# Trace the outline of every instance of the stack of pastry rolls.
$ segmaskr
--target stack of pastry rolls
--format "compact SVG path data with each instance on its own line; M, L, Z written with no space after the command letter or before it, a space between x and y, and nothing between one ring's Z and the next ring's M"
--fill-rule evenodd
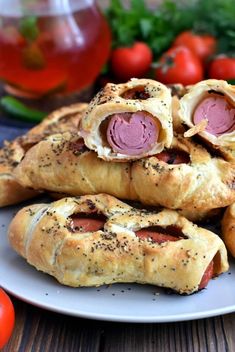
M133 226L133 218L128 216L120 218L120 222L91 231L85 231L81 225L74 235L78 241L92 240L100 238L96 233L102 230L107 236L120 231L126 235L135 232L134 241L140 241L143 252L142 241L159 249L163 247L173 248L170 256L175 257L178 266L185 259L177 252L180 241L188 243L188 238L182 229L184 221L194 228L191 221L199 221L207 218L231 205L235 202L234 123L235 102L233 98L233 87L223 81L210 80L201 82L187 89L179 88L181 97L171 96L171 90L161 83L146 79L133 79L123 84L107 84L105 88L99 92L79 116L78 126L74 129L50 135L29 149L13 172L15 180L26 189L42 190L75 197L83 196L89 200L93 195L106 194L124 200L140 202L143 207L152 206L151 216L163 218L160 228L156 228L157 223L149 220L144 239L136 239L136 233L148 216L146 212L138 213L138 226ZM151 269L152 276L130 262L135 274L127 268L123 275L107 273L98 280L95 276L95 271L89 272L89 280L80 278L64 279L64 275L73 275L62 270L70 261L69 251L63 256L64 266L56 260L55 268L48 267L50 260L42 265L34 262L34 258L38 258L39 249L25 239L27 250L19 249L18 240L24 236L34 239L34 235L25 234L26 228L13 225L9 230L12 246L33 265L57 278L60 282L74 286L88 286L114 282L146 282L174 289L180 293L191 293L203 287L200 280L211 271L211 277L227 270L228 266L224 243L217 235L210 233L217 245L209 261L201 265L197 260L193 260L194 270L201 267L197 282L189 285L191 279L187 277L183 287L175 282L170 274L165 271L166 281L162 280L161 265ZM80 265L85 269L85 264L77 265L80 259L73 253L71 231L68 236L61 233L56 241L47 245L62 248L70 239L73 270ZM183 238L171 244L169 237L164 237L163 243L153 240L158 236L151 233L157 233ZM24 210L16 216L16 224L23 216L26 225L32 219L27 215L30 210ZM34 225L29 227L37 232L36 238L42 231L42 226L36 225L34 220ZM41 215L37 216L39 224L46 214L34 205ZM141 249L134 246L129 252L128 256L132 256ZM113 267L118 267L120 258L115 253ZM199 227L194 227L200 238L206 237ZM204 250L209 252L210 245L208 240ZM69 197L61 201L66 208ZM168 221L176 216L180 223ZM80 210L86 218L88 215L87 210ZM142 265L147 266L146 260L141 257ZM61 224L66 220L59 219L56 223ZM158 207L170 209L161 211ZM154 275L160 275L159 282ZM71 202L77 202L76 198L72 198ZM128 209L133 213L138 210ZM103 269L101 263L98 271ZM156 261L160 260L156 253ZM186 291L185 286L191 287ZM53 210L56 203L52 203Z

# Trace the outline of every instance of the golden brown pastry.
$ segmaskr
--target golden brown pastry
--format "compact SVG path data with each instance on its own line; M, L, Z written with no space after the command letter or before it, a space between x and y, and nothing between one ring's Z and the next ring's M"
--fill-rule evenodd
M200 220L206 216L211 210L227 206L233 202L235 197L235 190L234 186L235 174L235 165L219 157L212 156L204 147L194 142L190 139L186 139L179 135L173 141L171 148L153 157L143 159L135 162L132 168L132 181L134 189L137 193L140 201L145 204L156 205L156 201L163 206L172 209L183 210L185 216L192 220Z
M124 199L141 201L143 204L156 206L160 205L169 208L180 210L191 220L199 220L207 215L212 210L229 205L235 201L234 181L235 177L235 165L230 163L219 157L213 157L201 146L189 140L179 136L173 140L172 147L154 156L130 163L118 163L105 161L97 157L96 153L90 151L84 146L82 138L76 134L66 133L51 136L30 149L23 160L15 170L15 176L22 186L55 192L65 193L75 196L87 194L95 194L103 192Z
M182 121L189 129L185 134L186 138L197 134L217 148L229 148L235 151L235 87L222 80L209 79L209 80L202 81L191 87L188 93L183 96L180 100L180 108L179 113Z
M87 104L79 103L54 111L38 125L30 130L27 134L17 138L11 142L5 142L4 147L0 151L0 207L14 204L30 198L37 194L35 191L23 188L15 179L13 172L14 168L16 167L24 156L27 150L40 141L46 136L57 132L68 131L76 131L81 114L87 106Z
M13 171L22 158L24 156L25 152L18 140L11 142L5 142L4 147L0 151L0 207L18 203L19 202L31 198L37 194L37 192L33 190L26 189L17 182L13 174Z
M222 225L222 238L228 250L234 258L235 256L235 202L228 207L227 208L224 214L221 225Z
M172 122L172 103L170 91L166 86L156 81L148 79L138 79L134 78L123 84L115 84L109 83L98 93L90 103L87 110L80 123L81 133L88 148L97 152L98 156L104 160L117 161L125 161L137 159L160 152L165 146L169 147L171 143L173 135Z
M227 253L222 240L216 235L209 231L194 225L174 211L168 210L152 213L135 209L108 195L102 194L95 196L86 196L74 198L65 198L50 204L38 204L26 207L18 212L9 227L9 240L12 247L32 265L38 269L55 277L60 283L74 287L87 286L96 286L121 282L130 282L145 283L170 288L182 294L190 294L205 287L211 277L222 273L228 270Z
M185 127L183 126L181 118L179 114L180 102L180 98L182 98L188 91L190 86L184 86L181 84L170 84L166 86L170 89L172 97L172 111L173 127L173 131L176 133L184 133L185 131Z
M177 84L169 84L166 86L170 89L172 97L176 96L177 97L180 99L182 97L187 93L189 88L188 87L190 86L185 86L179 83Z
M17 179L23 186L28 187L73 195L95 194L103 192L125 199L136 199L136 195L132 193L130 181L131 177L131 163L121 163L107 162L97 157L96 153L88 149L85 145L83 140L78 133L68 133L52 135L39 143L26 153L25 157L15 171L15 175Z

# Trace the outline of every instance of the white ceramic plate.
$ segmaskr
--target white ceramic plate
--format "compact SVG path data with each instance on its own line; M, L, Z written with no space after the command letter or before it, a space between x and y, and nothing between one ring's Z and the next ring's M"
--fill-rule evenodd
M71 288L60 285L55 279L38 271L26 263L26 261L15 253L10 247L7 240L7 227L13 215L19 207L9 208L0 210L0 227L1 231L0 240L0 285L6 290L15 296L27 302L40 307L65 314L81 317L104 320L126 322L171 322L209 317L232 312L235 312L235 265L234 260L231 260L231 266L229 272L224 274L215 280L211 280L207 288L198 293L188 296L180 296L176 294L169 295L162 289L152 286L145 285L119 284L97 288Z

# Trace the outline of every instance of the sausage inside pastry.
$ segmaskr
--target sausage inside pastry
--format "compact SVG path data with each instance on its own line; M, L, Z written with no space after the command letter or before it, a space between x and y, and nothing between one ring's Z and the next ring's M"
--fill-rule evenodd
M234 181L235 179L235 164L229 162L220 157L216 157L212 155L201 145L194 142L188 138L184 138L179 135L173 139L171 147L156 155L134 162L132 168L132 185L140 201L145 204L155 205L159 204L165 207L182 211L185 216L191 220L196 221L200 220L209 215L213 215L215 209L227 206L233 202L235 197Z
M50 136L29 150L20 164L15 170L15 176L22 186L62 193L77 196L87 194L107 193L125 199L136 199L136 196L132 189L130 181L131 179L131 163L124 162L122 163L108 162L98 158L95 152L89 150L85 145L83 139L78 133L72 133L68 132L63 134L58 134Z
M81 133L88 148L97 152L98 156L106 160L110 160L123 161L136 159L160 152L164 147L171 144L173 134L172 123L172 103L170 91L167 87L160 83L152 80L144 79L133 79L124 84L107 84L104 89L99 92L91 102L81 121Z
M225 212L221 223L222 227L222 238L228 250L234 258L235 256L235 203L231 204L233 205L228 206Z
M87 106L87 104L80 103L59 109L53 112L38 125L22 136L17 138L11 142L5 142L4 147L0 151L0 207L15 204L24 200L31 198L37 194L35 191L27 189L19 184L14 177L13 172L15 168L23 158L25 154L31 147L39 142L45 137L57 132L73 131L77 131L79 121L81 114Z
M101 194L96 196L86 196L74 198L65 198L50 204L33 205L20 210L11 223L9 229L9 239L11 246L31 264L38 269L55 277L60 283L74 287L87 286L96 286L121 282L128 282L145 283L170 288L181 294L191 294L206 286L210 278L218 275L228 270L227 253L221 238L211 232L193 224L174 211L168 210L157 212L140 211L127 205L108 195Z
M180 101L180 109L179 113L183 123L187 125L189 129L185 134L186 138L198 134L207 141L216 146L227 147L231 147L235 149L235 87L222 80L209 79L198 83L191 88L188 93L183 96Z
M22 186L64 193L74 196L88 194L107 193L122 199L137 200L146 205L161 206L182 211L190 220L201 220L212 210L226 206L235 201L234 181L235 177L235 165L221 158L211 156L206 149L190 140L179 136L173 140L172 146L153 156L136 161L119 163L105 161L97 157L96 153L91 151L84 145L81 137L77 134L66 133L51 136L30 149L22 161L15 170L15 176Z
M15 179L13 172L14 168L18 165L25 153L25 151L17 139L12 142L5 142L3 147L0 151L0 207L11 205L30 198L34 197L37 193L36 191L27 189L18 183Z

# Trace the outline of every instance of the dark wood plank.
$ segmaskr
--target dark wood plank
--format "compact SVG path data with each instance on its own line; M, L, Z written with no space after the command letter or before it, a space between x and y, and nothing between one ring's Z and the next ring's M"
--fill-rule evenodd
M235 314L231 314L212 318L185 322L158 324L137 324L104 322L77 318L59 314L41 309L30 305L13 298L16 314L16 322L13 335L8 344L2 351L5 352L54 352L67 351L71 352L75 351L88 352L153 352L157 351L166 352L220 352L235 351Z
M104 337L105 343L103 352L120 352L124 351L143 352L153 352L157 351L166 352L203 352L207 351L212 352L220 352L235 351L234 330L235 318L235 314L225 316L192 321L164 324L129 324L125 325L121 324L113 329L113 325L105 330Z
M44 310L30 305L15 299L13 299L16 312L16 321L13 334L9 342L2 351L7 352L45 352L72 351L99 352L100 338L102 335L102 327L99 323L84 319L80 319Z

